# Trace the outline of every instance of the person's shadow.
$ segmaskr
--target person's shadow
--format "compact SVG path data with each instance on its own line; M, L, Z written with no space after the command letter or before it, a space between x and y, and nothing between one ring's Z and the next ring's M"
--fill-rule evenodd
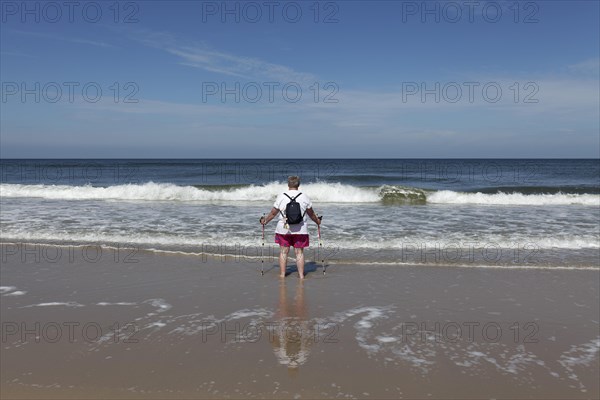
M293 375L297 372L300 366L306 363L312 345L315 341L315 334L314 327L308 319L307 305L304 299L304 280L299 280L296 284L296 289L294 298L288 298L287 283L281 280L279 290L279 301L272 332L272 342L274 354L281 365L287 366L289 373Z

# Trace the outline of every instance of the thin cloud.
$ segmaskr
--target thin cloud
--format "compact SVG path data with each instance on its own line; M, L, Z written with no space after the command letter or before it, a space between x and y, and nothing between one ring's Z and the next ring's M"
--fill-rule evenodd
M247 108L242 108L235 104L230 105L224 104L203 104L170 102L146 99L141 99L136 103L116 103L109 99L103 99L96 103L92 103L86 102L83 98L77 97L73 103L78 109L93 112L147 116L171 116L181 118L187 118L192 120L203 121L207 118L216 118L231 119L231 116L234 112L237 118L248 117L252 117L258 114L267 115L276 115L282 110L275 107ZM62 103L68 106L72 105L64 100Z
M568 68L571 72L577 73L592 74L598 75L600 72L600 58L592 58L575 64L569 65Z
M54 34L37 32L26 31L18 30L10 30L11 33L15 33L21 35L44 38L47 39L63 41L68 42L79 44L84 44L89 45L106 48L113 48L117 47L105 42L101 42L79 38L68 37Z
M270 63L257 58L238 56L228 53L209 50L201 47L191 47L174 47L164 48L165 51L182 58L187 65L213 72L250 79L255 78L264 78L277 81L296 82L300 83L315 82L315 77L311 74L298 72L286 66Z
M232 76L244 79L260 79L268 81L287 82L295 82L301 84L312 84L317 80L314 74L297 71L290 67L284 65L272 63L258 58L239 55L212 49L205 43L181 44L182 40L169 33L163 32L151 32L144 30L130 31L130 38L147 46L159 49L179 58L179 64L215 73Z

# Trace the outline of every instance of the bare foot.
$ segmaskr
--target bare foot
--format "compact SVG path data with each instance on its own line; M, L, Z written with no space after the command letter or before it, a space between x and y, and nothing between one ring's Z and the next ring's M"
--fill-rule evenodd
M304 279L305 278L304 275L299 275L299 276L300 279Z
M286 276L284 273L283 275L281 274L278 276L281 278L285 278Z

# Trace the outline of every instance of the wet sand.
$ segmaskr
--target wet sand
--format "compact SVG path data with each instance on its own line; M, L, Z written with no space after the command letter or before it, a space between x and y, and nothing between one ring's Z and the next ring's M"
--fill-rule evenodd
M55 257L57 248L44 246L27 254L3 247L0 270L2 339L0 367L2 398L411 398L599 398L599 270L477 268L357 265L331 265L324 277L320 264L308 264L306 281L299 281L296 271L280 281L275 263L268 261L262 277L260 262L168 254L103 250L102 256L82 255L80 247Z

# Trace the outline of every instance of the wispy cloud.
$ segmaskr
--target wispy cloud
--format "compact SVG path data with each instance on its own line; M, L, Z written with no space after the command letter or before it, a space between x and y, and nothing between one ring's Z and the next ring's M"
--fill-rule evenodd
M205 48L188 46L184 47L168 47L163 49L166 51L183 59L183 64L213 72L249 79L253 79L257 78L288 82L309 83L315 81L315 76L309 73L298 72L287 66L271 63L257 58L240 56L235 55L223 52L213 51Z
M179 59L179 64L211 72L250 80L255 79L280 82L293 82L310 85L315 82L316 77L313 73L297 71L291 67L274 63L255 57L234 54L213 49L205 43L186 43L181 39L169 33L163 32L154 32L138 29L129 33L132 39L151 47L157 48L175 56Z
M600 74L600 58L593 58L574 64L568 66L568 69L572 72L576 73L593 74L597 76Z
M80 44L90 45L99 47L110 48L115 48L116 46L109 44L105 42L101 42L75 37L69 37L55 34L47 33L18 30L14 30L14 29L9 32L21 35L62 41Z
M373 90L341 90L337 95L338 103L315 102L310 96L297 103L289 103L283 100L272 103L265 102L250 104L230 102L194 103L182 103L145 99L139 99L138 103L115 103L109 100L91 104L78 98L76 103L83 109L119 114L180 117L192 121L220 118L236 121L242 123L247 118L265 121L290 118L294 121L298 118L316 125L361 130L394 128L411 120L425 121L430 119L434 121L446 118L455 118L458 112L466 119L483 119L498 116L511 120L538 122L543 121L598 121L599 96L597 91L598 81L593 80L553 79L543 79L535 81L540 91L534 96L538 103L524 103L524 96L530 92L521 90L520 99L515 101L513 92L506 89L515 83L514 79L489 78L481 81L496 81L505 91L501 100L496 103L485 102L479 95L472 104L465 98L456 104L442 100L436 103L430 95L423 103L419 94L408 99L399 91L380 92ZM453 130L436 129L434 134L444 136Z
M111 100L103 99L96 103L91 103L84 101L82 97L77 97L74 104L83 109L91 111L97 111L115 113L146 115L169 115L179 117L203 118L211 116L224 117L231 114L231 108L220 105L196 104L169 102L146 99L139 99L137 103L116 103ZM240 110L236 110L236 114L241 114ZM63 102L67 105L69 103Z

